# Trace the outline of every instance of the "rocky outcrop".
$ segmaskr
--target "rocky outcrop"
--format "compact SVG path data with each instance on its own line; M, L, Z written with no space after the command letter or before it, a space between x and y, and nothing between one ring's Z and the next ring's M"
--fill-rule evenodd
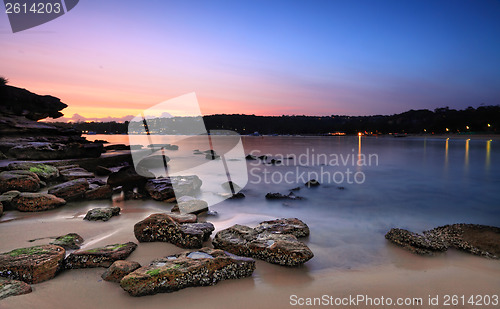
M0 172L0 193L12 190L16 190L24 192L37 192L40 188L40 180L38 176L34 173L29 171L23 170L12 170L8 171Z
M83 238L79 235L75 233L70 233L65 235L57 237L54 241L50 242L50 244L55 245L62 247L66 249L79 249L81 244L84 242Z
M81 137L81 133L71 128L56 124L37 122L38 120L48 117L56 118L62 116L61 110L67 106L57 98L50 96L41 96L20 88L4 85L0 92L0 139L0 151L11 157L24 160L45 160L90 157L98 157L102 152L103 148L101 143L91 143Z
M449 248L442 240L438 239L432 239L416 233L413 233L407 230L395 228L392 228L384 237L393 243L406 249L414 253L422 255L431 255L437 252L441 252L445 251Z
M121 244L114 244L103 247L85 250L78 250L71 253L65 260L66 268L70 269L83 268L108 267L116 261L126 259L136 248L138 245L132 242Z
M124 277L130 273L141 267L141 266L138 262L132 261L118 260L113 263L102 275L102 279L106 281L117 282L119 283L122 279Z
M500 259L500 228L496 227L482 225L468 224L453 224L439 227L423 232L423 235L410 232L406 230L393 228L387 233L385 237L392 242L414 253L418 254L431 255L436 252L446 251L450 247L476 255L494 259Z
M15 162L8 165L9 170L27 170L34 173L42 180L49 181L54 180L59 177L59 171L56 167L49 165L40 163L28 162Z
M79 199L83 197L85 193L89 188L89 184L87 180L83 178L73 180L69 181L54 186L48 190L48 193L64 199L68 201Z
M304 263L311 259L314 255L312 251L303 243L297 240L295 235L308 235L309 229L303 222L297 219L280 219L272 221L267 221L263 222L255 229L250 227L236 224L226 229L219 231L215 236L213 242L214 247L225 250L234 254L261 259L271 263L288 266L296 266ZM288 221L290 224L289 228L286 226Z
M141 242L151 242L158 241L169 242L183 248L201 248L204 241L207 241L214 229L213 224L207 222L203 223L198 223L196 215L179 215L172 213L160 213L158 214L153 214L134 225L134 233L136 238Z
M103 151L102 144L94 143L78 143L74 142L65 144L61 143L35 141L37 142L27 142L13 147L9 149L8 154L9 155L17 159L24 160L53 160L66 159L80 157L91 157L96 158L100 156Z
M236 279L251 276L255 268L255 261L252 259L233 255L224 251L208 248L204 248L197 251L188 251L178 254L155 260L149 265L138 269L124 277L120 282L120 286L132 296L140 296L166 292L172 292L189 287L214 285L221 280Z
M116 216L120 214L121 208L119 207L109 207L105 208L96 208L89 210L84 218L84 220L95 221L101 220L102 221L108 221L112 216Z
M176 196L190 196L195 195L202 185L202 182L197 175L193 175L189 176L178 176L166 178L149 179L145 185L145 188L148 193L153 199L163 201L171 198Z
M9 252L0 254L0 276L23 281L27 283L33 284L45 281L51 279L62 269L65 255L65 249L61 247L53 245L42 245L32 247L16 249Z
M39 193L28 193L22 192L17 197L12 200L12 204L14 208L20 211L25 212L32 212L43 211L53 209L61 206L66 204L66 201L63 199L55 196L51 194Z
M31 293L33 291L32 290L31 286L26 283L22 281L15 280L2 278L0 276L0 300L8 297Z

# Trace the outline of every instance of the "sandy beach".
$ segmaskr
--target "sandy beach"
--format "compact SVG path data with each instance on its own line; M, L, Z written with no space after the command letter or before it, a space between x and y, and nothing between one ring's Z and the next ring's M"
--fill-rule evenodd
M131 297L115 283L103 281L100 277L105 268L67 270L49 281L32 285L33 293L5 299L0 302L1 308L175 308L192 308L200 306L207 308L296 308L302 301L307 302L307 298L322 298L331 296L334 302L336 298L362 297L379 298L422 298L423 305L394 306L398 308L434 308L428 302L428 298L438 296L442 306L445 295L463 295L467 297L474 295L498 295L500 283L500 263L496 260L489 260L453 250L435 257L416 256L387 242L386 249L389 257L384 263L351 269L333 269L313 270L306 264L297 268L290 268L257 261L257 268L252 277L236 280L227 280L210 287L188 288L177 292L141 297ZM105 204L109 202L78 202L56 210L38 213L7 213L1 220L2 241L0 245L0 251L5 252L19 247L47 243L50 237L64 234L70 231L80 234L85 240L83 248L89 248L135 240L132 225L151 213L165 210L165 204L128 201L121 215L107 222L87 222L82 219L88 208L99 203ZM171 243L141 243L128 259L145 265L155 258L184 251ZM216 231L236 223L232 220L211 220L216 227ZM362 301L355 306L348 305L341 308L381 308ZM459 308L478 308L469 304L455 306ZM315 248L315 254L320 257L323 253ZM484 308L496 308L496 306L480 306Z

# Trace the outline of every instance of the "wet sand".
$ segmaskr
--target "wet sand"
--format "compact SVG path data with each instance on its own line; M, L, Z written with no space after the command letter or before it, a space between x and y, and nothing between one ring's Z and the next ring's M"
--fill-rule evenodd
M421 297L424 301L423 306L395 306L395 308L432 308L428 303L428 295L434 296L439 295L441 303L445 294L460 295L499 294L500 278L500 262L470 255L452 250L437 257L422 257L413 255L388 243L384 249L388 258L386 262L349 269L341 268L315 268L313 263L320 263L324 256L321 248L313 248L317 256L300 268L289 268L257 261L257 268L252 277L238 280L228 280L211 287L188 288L177 292L136 298L130 296L115 283L103 281L99 276L104 272L104 268L66 270L51 280L35 285L31 294L7 298L0 302L0 308L192 308L200 306L206 308L292 308L290 296L305 297L321 297L326 294L335 298L364 295L374 298ZM37 213L7 212L0 222L1 237L0 253L17 248L50 242L47 237L62 235L69 232L76 232L86 239L83 248L88 248L129 241L136 241L133 232L133 225L151 213L168 210L167 203L145 203L141 201L128 201L121 215L106 222L89 222L82 220L86 210L94 207L108 205L107 201L73 203L59 209ZM141 243L129 258L145 265L155 258L183 251L172 244L157 242L153 243ZM233 224L235 219L223 220L212 220L218 230ZM365 303L359 303L358 308L380 308L380 306L369 306ZM457 306L457 308L474 308L471 306ZM482 306L482 308L495 308L496 306ZM353 308L357 306L341 306Z

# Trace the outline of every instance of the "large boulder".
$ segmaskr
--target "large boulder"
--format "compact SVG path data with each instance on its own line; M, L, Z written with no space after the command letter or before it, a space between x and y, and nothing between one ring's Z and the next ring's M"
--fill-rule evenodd
M438 227L431 230L425 231L421 234L414 233L403 229L392 228L384 237L396 245L400 246L413 253L424 255L431 255L437 252L445 251L450 247L467 252L472 254L494 259L500 259L500 227L495 227L482 225L468 224L455 224Z
M267 232L283 234L291 234L298 238L303 237L309 236L310 232L309 228L307 224L297 218L282 218L268 221L264 221L258 224L255 230L259 233L268 231Z
M59 177L59 171L56 167L49 165L41 163L29 162L13 162L8 165L9 170L27 170L34 173L41 179L46 181L55 179Z
M62 247L66 249L79 249L81 244L84 242L83 238L79 235L75 233L70 233L65 235L57 237L54 241L50 242L50 244L55 245Z
M84 169L80 167L73 167L75 168L71 168L65 169L60 172L63 177L63 179L67 181L82 178L94 178L95 174Z
M120 282L122 278L132 272L141 267L139 263L134 261L118 260L113 263L101 276L103 280L107 281L116 282Z
M16 249L9 252L0 254L0 276L23 281L27 283L33 284L45 281L52 278L62 269L65 255L65 249L61 247L53 245L42 245L32 247Z
M22 193L16 190L12 190L10 191L5 192L1 195L0 196L0 202L2 203L4 210L15 210L15 206L14 205L13 200L21 194Z
M171 211L174 212L179 212L182 214L197 214L208 211L208 204L206 201L197 199L187 196L183 196L178 199L177 200L177 204L173 207Z
M108 267L116 261L126 259L136 248L138 245L132 242L121 244L114 244L102 247L91 249L74 251L65 260L66 268L70 269L83 268Z
M221 280L241 278L251 276L255 268L255 261L249 258L241 257L220 250L208 248L203 248L196 251L188 251L152 261L150 265L142 267L124 277L120 282L120 286L132 296L140 296L166 292L172 292L189 287L214 285Z
M304 263L311 259L314 255L312 251L303 243L297 240L297 237L293 234L304 236L308 233L308 228L303 222L297 219L280 219L273 222L263 222L256 228L236 224L226 229L219 231L215 236L213 242L214 247L225 250L237 255L247 256L257 258L271 263L288 266L296 266ZM290 221L290 227L285 226Z
M422 235L408 231L408 230L396 228L392 228L387 234L386 232L385 238L393 243L406 249L411 252L422 255L431 255L437 252L442 252L447 250L448 246L442 240L438 239L434 239L428 238Z
M115 187L122 186L124 190L133 190L134 188L138 188L142 189L146 183L149 178L155 178L154 174L150 173L149 171L143 170L136 171L136 169L132 166L126 166L115 172L111 173L107 180L107 184L114 188Z
M2 278L0 276L0 300L8 297L30 293L32 292L32 290L31 286L26 283L22 281L15 280Z
M83 178L73 180L69 181L54 186L48 190L48 193L64 199L68 201L79 199L83 197L85 193L89 188L89 184L87 180Z
M424 237L431 239L440 239L449 246L457 249L463 251L476 255L494 259L500 259L500 227L497 227L473 224L455 224L451 225L445 225L428 231L424 231Z
M145 188L148 193L153 199L163 201L172 198L176 196L190 196L195 195L202 185L202 182L197 175L192 175L190 176L177 176L165 178L151 179L148 180L145 186Z
M108 207L104 208L96 208L89 210L84 218L84 220L95 221L108 221L112 216L116 216L120 214L121 208L119 207Z
M113 193L111 186L107 185L101 185L103 186L95 185L91 184L88 191L85 192L85 199L88 200L109 199L112 197Z
M15 209L24 212L32 212L43 211L53 209L61 206L66 204L66 201L63 199L51 194L39 193L30 193L22 192L18 196L11 201Z
M0 193L12 190L16 190L24 192L37 192L40 188L40 180L36 174L32 172L24 170L14 170L8 171L0 172Z
M150 215L150 216L134 225L134 233L136 238L141 242L151 242L158 241L169 242L183 248L201 248L204 241L208 240L214 228L213 224L209 223L198 223L196 215L177 215L173 213L159 213Z

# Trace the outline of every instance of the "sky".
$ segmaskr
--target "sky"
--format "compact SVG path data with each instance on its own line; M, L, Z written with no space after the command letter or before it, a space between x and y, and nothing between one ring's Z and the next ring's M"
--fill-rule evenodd
M263 1L259 0L223 1L174 1L82 0L74 9L53 21L25 31L12 33L6 12L0 14L0 75L9 79L9 84L40 94L49 94L57 97L70 106L62 111L67 119L124 120L166 100L194 92L202 114L309 115L357 115L394 114L413 109L433 109L446 106L457 109L500 104L500 0L464 1L460 0L356 1ZM187 110L164 111L174 115L188 115Z

